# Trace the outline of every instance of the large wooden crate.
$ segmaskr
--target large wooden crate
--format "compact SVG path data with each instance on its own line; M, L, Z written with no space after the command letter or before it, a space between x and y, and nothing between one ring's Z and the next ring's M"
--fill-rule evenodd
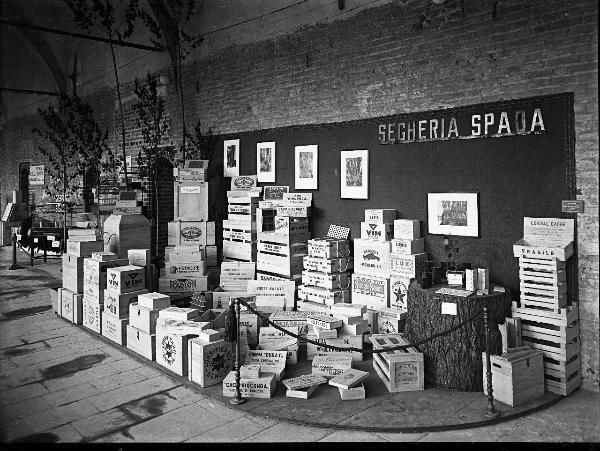
M257 256L257 270L269 272L285 276L290 276L302 273L302 257L306 255L307 249L306 241L303 242L295 241L292 235L279 235L272 233L258 233Z
M529 354L512 360L504 356L490 355L492 378L492 383L493 395L495 399L505 404L515 407L537 398L544 394L544 378L543 357L541 352L537 351L533 351ZM484 394L487 395L487 380L486 357L484 352L482 354L484 390Z
M258 206L258 199L254 197L230 197L228 200L228 220L237 222L250 223L256 221L256 210Z
M190 381L198 383L202 387L208 387L222 382L224 378L228 375L233 368L235 358L233 344L225 341L220 341L211 343L207 343L198 338L193 338L188 343L188 377Z
M194 183L184 182L174 182L174 219L187 220L208 220L208 183L192 182Z
M211 221L191 221L176 220L168 222L168 245L199 245L203 246L215 244L215 223Z
M546 390L558 394L565 396L581 385L581 345L579 335L579 324L578 307L576 303L570 306L561 309L557 312L541 309L525 308L513 303L512 316L521 320L522 343L542 352L544 364L544 374Z
M150 249L151 224L149 220L141 214L135 214L133 215L110 215L104 223L104 251L113 252L118 254L119 258L127 258L129 249Z
M156 350L156 334L148 334L130 325L127 325L127 348L145 357L150 360L155 360Z
M84 258L83 269L84 284L91 288L94 287L102 290L107 288L107 272L109 268L128 265L129 263L128 259L118 259L106 261L102 261L91 258Z
M390 392L399 392L420 390L424 390L424 355L412 346L403 350L394 350L383 353L373 354L373 367L376 372L384 384ZM379 349L408 344L408 341L400 334L374 334L369 338L373 345L374 349Z
M62 257L63 287L77 293L82 293L83 291L84 274L83 270L84 264L84 258L68 254L63 254Z
M520 299L522 307L531 307L557 311L567 305L567 293L566 270L565 262L554 259L546 259L523 257L519 257Z
M102 313L102 335L120 345L125 345L127 336L127 327L129 320L128 318L120 318L111 314L104 310Z
M228 220L223 220L223 257L247 261L256 261L256 227L255 223L241 223Z
M193 337L189 335L182 335L166 333L158 326L156 333L156 345L157 349L156 356L156 362L166 368L181 376L187 376L188 372L188 341Z

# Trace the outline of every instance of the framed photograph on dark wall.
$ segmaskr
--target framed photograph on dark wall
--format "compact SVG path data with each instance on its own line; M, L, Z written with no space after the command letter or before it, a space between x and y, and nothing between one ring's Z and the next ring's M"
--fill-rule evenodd
M295 189L309 189L314 190L318 189L318 145L308 145L304 146L295 146Z
M257 148L257 172L258 182L275 183L275 142L261 142L256 144Z
M479 193L428 193L428 234L460 236L479 237L479 205L478 203Z
M340 197L351 199L369 199L369 186L368 177L369 173L368 158L368 150L356 150L354 151L341 151L341 165L340 170L341 188Z
M224 177L230 177L239 176L239 152L240 142L239 138L234 140L224 140L224 153L223 157Z

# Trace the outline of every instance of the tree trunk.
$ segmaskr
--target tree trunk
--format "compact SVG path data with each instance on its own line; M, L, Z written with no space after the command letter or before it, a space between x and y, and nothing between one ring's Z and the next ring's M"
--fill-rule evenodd
M183 92L182 69L181 44L182 43L178 42L177 49L177 77L176 82L179 86L180 102L181 109L182 131L182 143L183 153L182 157L185 162L186 156L186 134L187 132L185 118L184 93Z
M123 107L122 102L120 89L120 85L113 44L111 41L110 46L111 53L116 84L116 88L119 108L120 116L121 129L122 143L122 151L125 179L126 188L129 189L128 177L125 148L126 147L125 128ZM109 37L112 41L112 35L110 32Z
M484 302L488 303L491 354L501 353L501 339L497 323L504 323L506 317L510 315L510 293L492 293L486 296L472 296L465 298L438 294L434 292L442 286L437 285L429 289L422 289L419 284L414 284L409 287L407 304L408 312L405 333L410 342L415 342L447 329L465 320L482 311ZM437 388L465 391L483 391L483 371L482 354L485 350L485 333L482 314L473 321L450 333L418 346L419 350L424 354L425 364L425 380ZM442 303L456 304L458 315L441 314Z
M158 164L155 164L154 171L154 177L153 175L154 183L155 210L154 219L155 217L155 257L157 261L159 254L159 209L158 186Z

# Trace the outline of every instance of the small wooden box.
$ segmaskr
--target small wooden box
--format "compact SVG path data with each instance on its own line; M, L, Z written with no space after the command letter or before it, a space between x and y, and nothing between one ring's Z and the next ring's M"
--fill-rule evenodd
M344 272L352 270L353 266L353 259L349 257L336 258L326 259L307 256L303 256L303 265L304 269L323 273L327 274Z
M390 392L399 392L420 390L424 390L424 357L422 353L418 352L416 348L410 347L404 350L397 350L384 353L373 354L373 367L376 372L384 384ZM401 334L383 334L385 335L374 334L369 338L373 344L374 349L379 349L408 344L408 342Z
M143 267L150 266L151 264L151 253L149 249L128 249L128 256L129 264L131 265Z
M191 185L188 183L182 183L174 182L174 218L184 220L208 220L208 183L204 182L195 183Z
M400 219L396 219L394 222L394 239L404 239L413 240L421 238L420 229L420 220Z
M62 257L63 287L77 293L83 293L84 272L83 269L84 262L84 258L69 254L63 254Z
M385 242L379 242L360 239L354 239L354 253L355 263L354 268L356 273L378 277L382 277L386 278L390 277L390 262L391 244L389 241Z
M389 279L382 277L377 277L355 273L352 276L352 302L354 303L363 304L372 309L377 309L389 307Z
M221 341L210 343L203 342L197 338L188 341L188 380L198 383L202 387L207 387L221 383L233 368L235 360L233 344L225 341Z
M348 257L350 253L349 241L345 239L340 239L328 237L316 238L308 240L308 255L312 257L325 258L327 259L341 257Z
M128 318L120 318L111 314L104 310L102 313L102 335L120 345L125 345L127 337L127 327L129 320Z
M159 291L169 293L186 292L195 292L207 291L208 283L207 276L203 276L199 277L190 277L168 278L159 278Z
M378 333L383 334L397 334L403 332L407 314L397 309L389 308L379 309L378 318Z
M149 292L146 289L123 294L116 293L110 290L104 290L104 310L115 317L124 318L128 318L129 312L129 305L138 301L138 296Z
M350 286L350 273L344 272L327 274L314 271L302 271L302 284L329 289L348 289Z
M101 319L103 306L95 302L85 299L83 301L83 326L88 328L100 334L102 325Z
M247 398L271 398L275 392L276 388L276 376L274 373L262 372L260 377L256 379L241 379L240 386L241 396ZM223 396L227 397L231 397L235 396L236 383L235 382L235 371L231 371L223 380Z
M156 356L156 362L166 368L181 376L187 376L188 372L188 341L193 337L189 335L166 334L161 331L161 328L157 328L156 335L156 345L157 349Z
M365 217L364 221L368 223L392 224L396 217L396 209L365 209Z
M92 260L103 262L118 260L118 255L112 252L107 252L101 251L99 252L92 252L91 257ZM84 265L85 267L85 262Z
M152 310L139 306L136 302L129 305L129 325L147 334L156 334L156 321L158 317L158 310Z
M277 206L277 217L302 218L307 218L311 216L311 207L307 206Z
M138 306L151 310L160 310L171 306L171 301L170 296L160 293L155 292L149 293L141 293L142 295L138 297Z
M318 374L323 376L328 379L340 375L345 371L352 368L352 357L345 355L322 355L313 357L311 368L312 374Z
M116 258L111 260L105 261L92 258L85 258L83 264L84 284L101 289L107 288L107 272L109 268L128 265L128 259L120 259Z
M377 241L381 242L390 241L393 236L393 230L391 224L377 223L373 223L361 222L361 239L369 241Z
M167 278L190 277L201 277L206 275L206 262L202 261L196 262L191 261L189 262L184 262L180 263L168 262L165 263L165 275Z
M61 307L61 316L75 324L82 324L83 318L83 295L74 292L63 288L60 293Z
M330 306L337 303L345 303L349 302L350 298L348 289L328 289L315 286L305 285L300 285L298 288L298 299L325 304Z
M275 234L282 235L288 235L305 236L310 239L310 230L309 223L307 219L298 219L282 216L274 216Z
M127 325L127 348L143 356L150 360L155 360L156 350L156 335L146 333L130 325Z
M67 239L67 253L79 257L90 257L93 252L102 252L104 249L104 244L103 240L91 241L77 241L73 239Z
M398 277L392 276L390 279L390 308L394 308L407 312L407 305L408 288L411 282L411 278L402 277Z
M203 246L215 244L215 222L199 221L188 221L176 220L168 222L168 245L180 245L197 244Z
M145 277L145 268L132 265L108 268L107 273L107 289L117 292L121 294L145 289L146 282Z
M390 255L390 274L395 276L402 277L416 278L416 277L421 275L421 272L425 270L427 258L427 254L424 253L408 255L404 254L393 254Z
M159 313L159 318L170 319L181 321L187 321L199 317L199 313L198 309L192 308L187 308L170 306L160 310Z
M341 400L361 400L366 398L365 388L362 382L359 386L346 389L339 387L338 388Z
M339 336L335 339L318 339L311 329L307 334L307 338L319 342L344 348L356 348L361 349L363 345L362 335L354 336L349 335L347 336ZM363 353L356 351L336 351L313 344L314 343L307 342L307 360L313 360L315 356L322 355L350 355L353 361L363 361Z
M391 240L391 252L397 254L417 254L424 253L424 240L423 238L411 240L412 239L395 239L397 238Z
M524 257L546 259L556 259L560 261L565 261L573 255L574 251L573 243L574 237L574 219L550 218L538 218L524 217L523 238L513 245L513 253L514 257Z
M494 398L503 403L515 407L544 395L544 368L542 352L538 351L532 350L531 354L510 361L502 356L490 355L492 374L492 385ZM484 394L487 395L487 387L486 364L485 353L482 353Z
M64 288L58 288L57 290L50 288L49 289L51 300L52 308L53 310L58 316L62 316L62 290L64 290Z

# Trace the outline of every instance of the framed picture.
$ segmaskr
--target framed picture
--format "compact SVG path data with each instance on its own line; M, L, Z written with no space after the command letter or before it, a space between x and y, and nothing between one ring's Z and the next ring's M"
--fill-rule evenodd
M223 157L224 177L228 177L239 176L239 150L240 142L239 138L234 140L224 140L224 153Z
M357 150L353 151L341 151L341 198L358 199L368 199L369 195L368 188L368 150Z
M479 237L479 230L478 193L428 193L428 233L433 234Z
M308 145L304 146L295 146L295 189L310 189L314 190L318 189L318 145Z
M262 142L256 144L257 156L257 162L256 173L258 178L258 182L264 182L275 183L275 142Z

